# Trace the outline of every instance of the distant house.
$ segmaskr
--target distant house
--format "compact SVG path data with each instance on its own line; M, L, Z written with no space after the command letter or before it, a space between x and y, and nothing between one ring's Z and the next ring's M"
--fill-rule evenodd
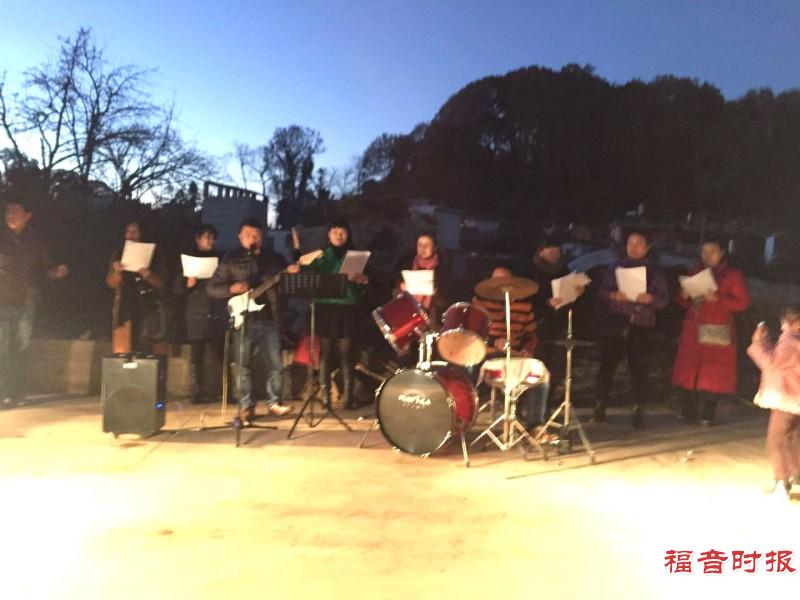
M217 246L220 251L228 251L238 246L238 226L245 218L254 217L266 225L268 214L268 202L264 201L262 195L247 189L206 181L203 188L202 222L214 225L218 232Z
M412 220L421 220L427 222L436 230L440 247L450 250L460 249L461 230L463 219L463 214L461 210L434 205L424 201L410 201L409 212Z

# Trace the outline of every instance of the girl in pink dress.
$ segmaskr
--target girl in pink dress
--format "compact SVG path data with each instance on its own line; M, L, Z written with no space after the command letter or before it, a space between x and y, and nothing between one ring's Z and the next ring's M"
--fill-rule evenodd
M766 439L766 443L773 468L775 493L788 497L793 483L800 484L800 458L796 444L796 437L800 427L800 305L791 305L784 311L781 321L781 334L776 344L771 343L767 327L762 323L758 325L752 336L752 342L746 351L762 372L760 387L754 401L757 405L771 410Z

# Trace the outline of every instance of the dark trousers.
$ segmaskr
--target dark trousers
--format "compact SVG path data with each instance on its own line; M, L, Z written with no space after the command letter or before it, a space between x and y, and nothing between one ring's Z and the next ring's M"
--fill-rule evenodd
M190 349L190 366L191 392L193 398L197 399L207 394L213 397L217 395L216 393L210 393L205 389L205 385L218 380L217 374L221 373L223 356L222 358L224 340L217 338L209 338L205 339L197 339L189 341ZM205 368L205 359L208 352L214 360L214 369L210 378Z
M246 321L244 338L242 342L241 329L234 331L231 340L232 355L236 363L237 370L234 384L239 386L242 407L247 408L256 405L252 393L251 364L254 352L257 348L266 366L266 395L268 404L272 404L282 401L282 365L280 341L280 333L274 322L261 319L251 318ZM243 346L241 359L239 355L240 345Z
M770 415L766 438L766 443L773 469L775 479L784 481L790 477L800 476L800 459L795 439L800 428L800 416L773 409Z
M345 396L345 400L349 400L352 389L353 369L354 369L351 356L352 348L352 338L337 338L335 341L335 349L339 357L340 368L345 389L340 392ZM334 350L334 340L328 337L320 337L320 350L319 383L324 388L329 389Z
M549 395L548 407L553 410L557 404L563 397L563 389L558 389L565 384L566 370L566 349L562 346L557 345L551 342L560 340L563 338L551 337L545 338L543 337L539 339L534 353L534 357L543 363L550 373L549 388L554 393Z
M627 360L632 382L633 399L635 404L642 405L647 403L648 388L647 375L648 359L650 352L650 330L645 328L631 326L624 337L606 337L601 341L602 349L601 363L596 382L596 398L598 402L605 404L609 399L615 373L620 362L625 358Z
M722 395L702 390L689 390L684 388L680 388L681 406L681 416L691 422L697 421L698 418L704 421L713 421L716 407Z
M24 354L29 345L33 329L34 309L32 305L18 307L14 306L0 306L0 401L23 399L25 391L25 372L26 362L24 358Z

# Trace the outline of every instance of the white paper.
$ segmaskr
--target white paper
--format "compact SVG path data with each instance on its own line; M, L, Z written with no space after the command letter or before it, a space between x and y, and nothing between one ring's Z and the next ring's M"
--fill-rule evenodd
M434 292L434 270L403 270L402 273L407 292L412 295L431 296Z
M683 276L679 277L679 281L682 288L691 298L695 298L704 296L708 293L717 291L718 287L713 275L711 268L707 268L692 276Z
M124 271L137 272L142 269L149 268L151 263L156 244L152 243L145 243L126 241L123 250L121 261Z
M199 279L210 279L218 266L218 257L199 257L183 254L181 254L182 271L184 277L193 277Z
M618 290L624 294L629 301L635 302L637 297L641 294L646 293L647 287L647 271L646 267L639 267L627 268L617 267L615 272Z
M349 275L358 274L362 273L371 253L368 251L359 251L349 250L346 255L340 268L339 273Z
M584 273L579 273L573 272L563 277L552 280L551 284L552 288L552 297L562 299L561 303L556 306L557 309L576 301L579 295L577 288L581 288L591 283L590 278Z

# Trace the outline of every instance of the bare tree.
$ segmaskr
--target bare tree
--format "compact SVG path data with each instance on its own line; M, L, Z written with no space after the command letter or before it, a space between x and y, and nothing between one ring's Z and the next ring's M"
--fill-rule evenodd
M291 227L296 224L302 209L302 205L309 199L309 186L314 170L314 156L324 151L324 144L321 135L311 128L292 125L276 129L269 143L263 150L261 167L271 183L272 188L278 198L277 207L277 224L279 228Z
M6 101L5 90L0 85L0 118L5 133L11 142L16 152L20 151L18 136L23 133L33 133L38 137L40 163L44 177L49 180L54 169L68 167L76 172L80 183L85 186L94 172L103 166L97 164L102 146L116 139L136 135L137 125L157 111L145 90L148 72L131 65L110 67L104 57L103 51L94 44L90 29L80 28L74 38L63 38L57 60L26 70L24 83L25 95L13 95L18 107L16 119L12 117Z
M21 150L16 139L16 135L19 131L20 127L11 114L6 102L5 87L5 72L0 80L0 124L7 139L11 143L12 147L10 154L7 151L4 161L22 160L25 155Z
M237 162L241 179L241 184L244 189L248 188L248 174L252 173L256 168L257 158L257 150L246 144L234 142L234 157Z
M359 191L359 175L361 168L361 158L357 156L352 159L350 164L346 166L337 168L332 171L330 178L330 188L336 197L341 198L358 193Z
M124 135L118 135L102 144L99 155L113 170L115 178L115 187L119 200L129 200L142 195L158 187L173 187L178 188L195 179L202 179L211 176L215 171L213 161L192 146L185 143L173 127L173 112L171 110L164 113L160 122L153 124L141 124L137 126L130 125Z
M74 37L62 38L59 54L56 60L25 71L24 93L12 96L17 110L12 114L4 87L4 81L0 81L0 126L12 145L12 153L22 156L19 139L21 134L35 134L39 144L39 158L43 177L47 183L53 182L54 169L68 169L75 173L79 186L88 187L91 178L99 178L112 186L122 200L134 198L158 186L183 185L188 177L205 175L213 170L211 160L183 141L174 126L172 107L164 109L154 104L148 91L150 71L131 65L113 66L106 60L103 50L93 42L91 30L81 27Z

